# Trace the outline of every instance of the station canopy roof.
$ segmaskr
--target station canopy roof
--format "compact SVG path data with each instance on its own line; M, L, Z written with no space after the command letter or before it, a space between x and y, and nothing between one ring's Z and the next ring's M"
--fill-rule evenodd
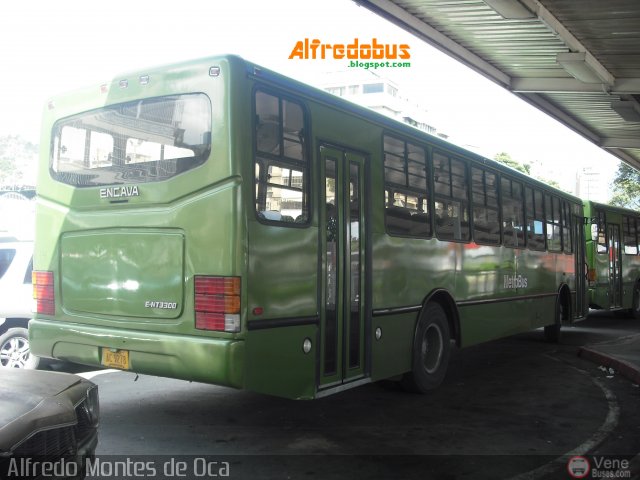
M640 0L355 0L360 4L403 28L514 93L636 169L640 169Z

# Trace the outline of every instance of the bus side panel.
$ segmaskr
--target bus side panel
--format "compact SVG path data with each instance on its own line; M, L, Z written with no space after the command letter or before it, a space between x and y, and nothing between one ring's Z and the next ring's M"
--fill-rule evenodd
M319 355L318 329L316 325L303 325L299 326L272 328L249 331L246 338L245 351L246 355L245 364L245 388L257 392L297 399L313 399L316 391L316 361ZM304 353L303 346L306 339L311 340L312 350L308 353Z
M622 271L623 293L623 308L627 309L631 309L633 305L633 300L634 288L636 284L640 279L640 256L633 254L631 255L625 254L623 250L622 257Z
M411 370L412 360L413 341L418 313L408 313L406 314L374 317L372 324L374 333L379 327L382 334L379 340L374 338L372 346L372 380L377 381L395 376Z

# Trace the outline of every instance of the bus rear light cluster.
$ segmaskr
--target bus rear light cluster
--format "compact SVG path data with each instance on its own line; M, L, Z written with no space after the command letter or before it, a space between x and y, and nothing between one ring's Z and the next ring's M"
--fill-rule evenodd
M35 312L38 313L48 315L55 315L55 304L54 281L54 276L52 271L33 271L32 275L33 297L35 301Z
M240 331L240 277L195 276L195 325L197 329L229 332L234 333Z

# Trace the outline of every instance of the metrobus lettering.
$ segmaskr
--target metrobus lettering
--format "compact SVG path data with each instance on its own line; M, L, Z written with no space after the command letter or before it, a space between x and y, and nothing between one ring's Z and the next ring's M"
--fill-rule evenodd
M130 186L121 186L101 188L100 191L100 198L115 198L128 197L139 196L139 190L137 185Z
M504 288L506 289L527 288L528 284L528 278L521 275L503 275L504 283Z

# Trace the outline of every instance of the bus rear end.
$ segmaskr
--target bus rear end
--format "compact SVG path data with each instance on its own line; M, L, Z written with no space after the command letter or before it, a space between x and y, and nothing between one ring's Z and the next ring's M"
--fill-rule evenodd
M36 251L34 259L34 295L38 311L30 326L31 346L37 355L81 363L237 387L243 384L243 334L241 328L246 229L242 206L241 177L236 159L244 154L242 144L234 145L230 133L237 112L249 111L246 105L233 105L234 69L243 69L240 59L225 57L187 63L156 71L145 71L115 79L110 83L57 98L47 104L44 115L36 219Z

